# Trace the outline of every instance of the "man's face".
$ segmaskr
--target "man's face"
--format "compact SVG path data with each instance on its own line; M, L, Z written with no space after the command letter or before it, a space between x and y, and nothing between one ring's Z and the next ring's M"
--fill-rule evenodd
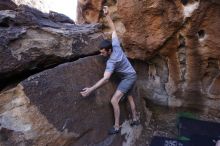
M109 57L111 54L111 50L107 51L106 49L100 49L100 55L104 56L105 57Z

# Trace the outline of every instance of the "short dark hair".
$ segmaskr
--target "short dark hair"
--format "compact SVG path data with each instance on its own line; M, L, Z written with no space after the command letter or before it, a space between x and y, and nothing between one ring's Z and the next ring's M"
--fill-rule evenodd
M102 49L106 49L106 51L112 50L112 41L107 39L105 40L104 40L100 43L99 47L100 51Z

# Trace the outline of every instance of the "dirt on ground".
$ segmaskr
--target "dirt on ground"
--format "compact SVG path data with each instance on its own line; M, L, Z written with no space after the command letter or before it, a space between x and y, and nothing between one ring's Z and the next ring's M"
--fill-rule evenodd
M216 122L220 123L220 114L214 111L202 111L197 109L187 108L170 108L162 106L159 106L151 103L147 105L148 110L151 112L151 116L149 116L150 119L148 123L146 123L145 128L146 128L143 133L143 134L136 144L136 145L141 146L149 146L153 137L154 136L158 136L172 138L178 138L178 126L177 128L178 121L178 117L181 116L198 119L199 120L209 121Z

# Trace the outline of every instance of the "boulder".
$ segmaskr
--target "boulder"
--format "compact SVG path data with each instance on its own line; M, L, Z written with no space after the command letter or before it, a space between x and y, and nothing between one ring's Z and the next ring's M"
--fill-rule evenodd
M0 12L0 42L1 40L0 49L0 60L1 64L0 71L0 77L1 87L4 87L4 84L14 79L13 77L25 76L30 75L34 72L31 71L37 72L46 68L52 67L60 63L68 61L75 60L83 56L96 53L98 50L98 46L103 37L100 31L100 25L93 24L89 25L84 25L78 26L71 24L67 25L53 22L43 13L35 9L30 8L26 6L20 6L17 11L9 10L5 10Z
M121 115L122 131L120 135L110 136L107 133L108 129L113 125L113 111L110 102L111 97L113 94L116 86L113 81L94 92L89 97L82 97L79 92L85 87L91 86L103 76L103 72L105 68L104 61L101 57L95 56L93 57L89 57L70 63L66 63L32 76L23 81L16 87L1 94L0 95L0 121L1 127L7 129L9 134L5 133L7 137L3 143L11 143L15 145L19 143L32 143L32 145L91 145L112 145L119 146L123 143L130 144L134 144L138 137L140 136L142 129L141 125L135 128L131 128L128 121L124 121L128 116L127 109L124 103L121 103ZM16 137L11 137L10 135L16 135Z

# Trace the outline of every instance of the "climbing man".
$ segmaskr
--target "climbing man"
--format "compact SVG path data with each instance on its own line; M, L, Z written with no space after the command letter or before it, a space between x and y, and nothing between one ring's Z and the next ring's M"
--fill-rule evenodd
M109 134L115 134L120 132L120 123L119 125L120 112L119 103L120 99L124 98L124 97L128 98L130 105L132 113L132 119L131 126L138 125L139 123L139 119L138 119L133 98L131 94L132 89L135 83L137 77L134 69L125 55L120 45L114 24L110 16L109 11L107 6L104 6L103 10L104 14L106 17L109 25L112 31L112 40L104 40L100 43L99 50L101 55L108 58L104 75L98 82L91 87L88 87L84 88L82 92L80 92L83 97L88 96L90 93L109 81L110 77L114 71L120 78L120 82L112 98L111 99L111 103L113 107L114 113L115 122L113 127L109 130Z

